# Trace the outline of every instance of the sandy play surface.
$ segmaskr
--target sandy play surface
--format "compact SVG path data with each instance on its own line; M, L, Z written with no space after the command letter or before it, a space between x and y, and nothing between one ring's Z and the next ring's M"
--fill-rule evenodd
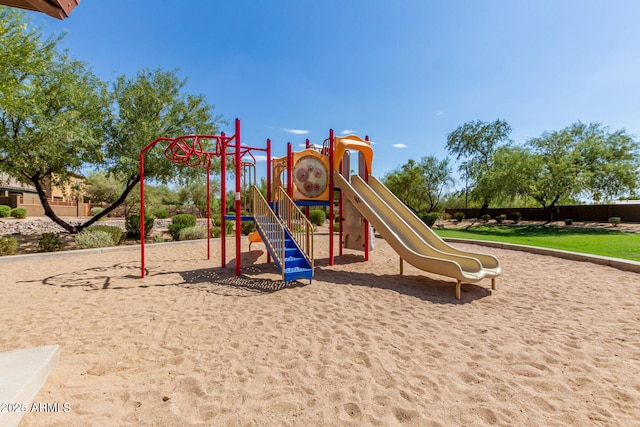
M283 289L258 243L249 254L246 238L243 242L244 277L233 277L233 240L229 240L228 269L219 269L218 242L213 243L213 260L206 260L206 242L147 246L148 277L139 279L139 251L121 251L1 264L0 351L54 344L60 344L60 367L52 373L35 401L71 405L68 413L26 413L21 426L144 425L285 426L399 425L420 426L501 425L537 426L638 425L640 417L640 275L603 266L464 244L457 246L498 256L505 270L493 292L489 281L463 286L462 301L454 299L454 281L424 273L405 264L405 276L399 276L398 255L380 239L367 264L357 252L349 251L332 267L327 266L327 237L316 237L316 279Z

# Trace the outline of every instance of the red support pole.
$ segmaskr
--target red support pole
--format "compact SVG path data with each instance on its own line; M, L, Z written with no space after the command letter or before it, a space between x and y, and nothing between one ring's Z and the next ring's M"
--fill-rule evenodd
M334 161L334 133L333 129L330 129L329 142L329 218L330 222L329 233L329 265L334 266L334 238L333 234L334 216L334 192L335 188L334 183L333 169Z
M369 223L365 218L364 223L364 228L365 226L364 235L364 261L368 261L369 257L370 241L369 242L370 236ZM369 173L370 173L365 161L365 175L364 179L368 184ZM369 141L369 135L365 136L365 141Z
M226 208L226 182L227 140L224 131L221 135L221 170L220 174L221 178L221 250L221 268L225 268L226 264L226 224L225 220Z
M287 147L287 193L291 199L293 197L293 161L292 144L288 142Z
M343 227L343 223L342 219L344 218L343 203L343 195L342 190L339 194L339 200L338 198L339 207L338 214L340 219L339 224L339 256L343 256L343 236L344 232ZM340 174L344 176L344 165L342 160L340 163Z
M267 203L270 204L272 200L271 201L272 194L271 196L272 176L271 178L272 170L271 147L271 140L267 138L267 150L266 154L267 160L267 164L266 179L267 183L266 196ZM271 262L270 254L267 250L267 263Z
M145 278L145 256L144 235L145 231L144 224L144 206L145 202L144 185L144 151L145 150L141 151L139 156L140 168L140 195L141 201L140 224L141 246L141 278Z
M235 192L235 216L236 228L235 232L236 250L236 264L235 273L237 277L241 274L241 199L241 180L240 173L241 153L240 124L240 119L235 119L235 157L236 169Z
M207 174L207 259L210 260L211 254L211 244L210 240L211 232L210 228L211 218L211 214L210 209L211 211L210 194L210 171L208 166L206 170Z
M307 138L305 142L306 146L306 149L310 148L310 140Z

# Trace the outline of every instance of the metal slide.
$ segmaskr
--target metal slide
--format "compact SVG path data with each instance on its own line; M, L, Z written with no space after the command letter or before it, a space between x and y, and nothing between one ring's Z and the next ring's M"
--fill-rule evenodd
M334 181L336 185L356 208L373 226L401 257L412 265L422 270L456 279L456 298L460 299L460 288L462 282L474 283L486 278L492 278L492 288L495 288L495 278L500 272L500 266L495 258L481 256L482 261L478 259L478 254L455 250L448 245L444 247L433 239L432 232L426 233L418 227L414 227L405 212L401 214L384 200L389 198L387 194L383 197L359 176L353 176L351 185L339 172L334 172Z

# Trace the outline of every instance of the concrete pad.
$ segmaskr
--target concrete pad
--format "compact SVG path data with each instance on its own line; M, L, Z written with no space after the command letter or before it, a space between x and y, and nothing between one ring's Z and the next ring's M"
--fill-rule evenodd
M0 353L0 426L17 426L25 413L30 409L33 401L46 381L50 372L59 365L59 345L46 346L10 351Z

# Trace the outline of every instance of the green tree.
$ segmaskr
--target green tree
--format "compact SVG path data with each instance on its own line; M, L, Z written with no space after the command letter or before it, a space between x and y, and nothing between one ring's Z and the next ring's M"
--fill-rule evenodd
M206 176L205 179L197 179L179 188L177 192L177 199L180 205L188 207L195 207L200 217L206 216L207 208L207 195ZM215 209L218 205L218 200L216 196L218 195L220 188L219 182L216 180L210 180L210 203L212 216L214 216L218 213Z
M545 132L539 137L530 139L527 144L529 151L527 157L522 159L522 190L537 201L547 213L548 220L552 221L555 206L563 199L573 199L590 195L593 199L608 198L631 193L637 187L639 179L638 172L640 165L638 154L638 143L622 129L611 134L607 128L598 123L585 124L577 122L559 131Z
M384 184L407 206L416 213L426 213L436 210L446 187L453 184L448 158L440 161L433 156L422 157L419 163L412 159L405 164L386 175L383 179Z
M494 169L494 155L500 144L509 142L509 136L511 132L511 128L506 121L498 119L490 123L477 120L466 123L447 135L447 148L450 154L455 155L457 160L462 160L459 170L463 175L470 190L470 196L474 199L482 202L480 216L482 216L494 197L499 193L500 189L491 173Z
M0 101L0 170L13 176L30 182L35 186L47 216L70 232L75 229L56 216L48 202L44 188L47 181L55 185L68 184L81 170L84 165L101 162L103 158L102 145L106 120L109 114L109 98L106 85L91 73L86 64L72 58L65 52L59 54L56 50L59 39L44 40L39 30L31 28L23 19L24 14L1 9L0 14L0 32L9 36L0 42L2 53L7 55L10 66L5 68L3 59L3 80ZM20 52L20 57L14 56L13 51Z

